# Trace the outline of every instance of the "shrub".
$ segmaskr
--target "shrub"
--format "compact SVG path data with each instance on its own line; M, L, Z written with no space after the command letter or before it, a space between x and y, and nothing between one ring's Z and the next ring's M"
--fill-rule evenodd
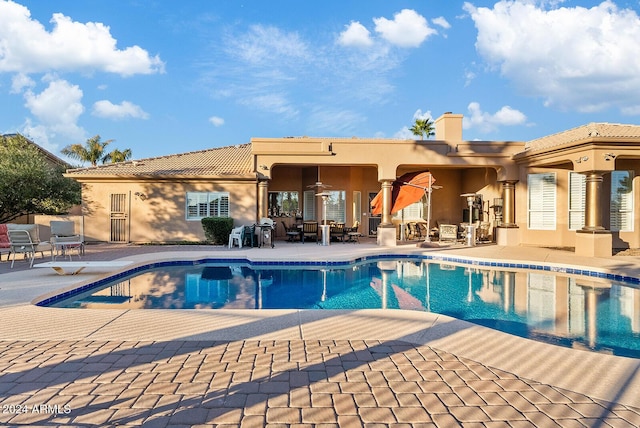
M223 245L227 242L232 229L233 229L233 218L209 217L204 217L201 221L204 231L206 240L215 245Z

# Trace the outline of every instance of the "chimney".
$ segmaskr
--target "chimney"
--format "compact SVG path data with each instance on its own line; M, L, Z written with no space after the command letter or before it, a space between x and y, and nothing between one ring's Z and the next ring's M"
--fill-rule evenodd
M462 130L463 114L454 114L451 112L447 112L435 120L435 140L458 141L462 141Z

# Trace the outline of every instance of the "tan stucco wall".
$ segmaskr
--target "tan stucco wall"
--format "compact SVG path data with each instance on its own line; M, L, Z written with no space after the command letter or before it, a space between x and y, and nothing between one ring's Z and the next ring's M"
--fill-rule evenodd
M110 241L110 194L122 193L127 195L128 223L129 242L203 241L204 237L201 221L186 221L186 193L191 191L200 192L208 192L225 191L230 193L230 214L236 225L256 223L255 203L257 195L256 182L244 181L233 182L176 180L172 181L106 181L83 183L83 214L91 219L85 222L85 239L89 242L93 241L106 242ZM137 196L136 193L140 193L145 196Z
M568 191L570 170L564 169L540 168L521 168L520 180L516 185L516 221L520 229L520 236L524 245L569 247L575 246L576 230L569 230L568 220L569 214L569 202ZM528 199L527 176L531 173L544 173L551 172L556 173L556 230L529 230L528 225ZM637 229L640 219L640 171L637 167L637 162L630 160L616 162L616 170L633 170L635 176L633 181L634 203L634 230L627 232L612 232L613 242L613 248L640 248L640 233ZM602 212L602 222L604 227L608 229L610 220L609 206L611 182L611 175L607 172L603 177L600 205Z

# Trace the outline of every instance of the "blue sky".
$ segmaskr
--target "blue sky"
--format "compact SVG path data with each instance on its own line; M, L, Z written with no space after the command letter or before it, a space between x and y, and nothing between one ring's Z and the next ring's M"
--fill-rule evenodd
M413 138L408 130L415 118L430 115L433 119L448 111L465 114L463 137L468 140L530 140L591 122L639 123L640 111L640 5L638 1L503 0L499 1L353 0L332 1L266 0L231 1L61 0L0 0L0 133L20 132L56 155L67 144L82 143L98 133L104 140L115 140L108 148L131 149L136 159L244 143L254 137L311 136Z

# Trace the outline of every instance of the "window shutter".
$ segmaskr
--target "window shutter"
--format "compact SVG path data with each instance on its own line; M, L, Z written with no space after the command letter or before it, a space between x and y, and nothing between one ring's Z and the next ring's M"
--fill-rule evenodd
M586 183L586 175L574 172L569 172L569 230L575 230L580 229L584 226L585 216Z
M344 223L346 219L346 201L345 199L346 195L346 191L329 191L330 195L327 201L327 220L332 220Z
M303 219L306 220L316 220L315 209L315 191L311 190L309 191L304 191Z
M543 173L539 174L528 174L528 215L529 229L540 230L555 230L556 226L556 182L554 173Z
M633 231L633 177L631 171L613 171L611 174L611 189L610 212L610 231Z

